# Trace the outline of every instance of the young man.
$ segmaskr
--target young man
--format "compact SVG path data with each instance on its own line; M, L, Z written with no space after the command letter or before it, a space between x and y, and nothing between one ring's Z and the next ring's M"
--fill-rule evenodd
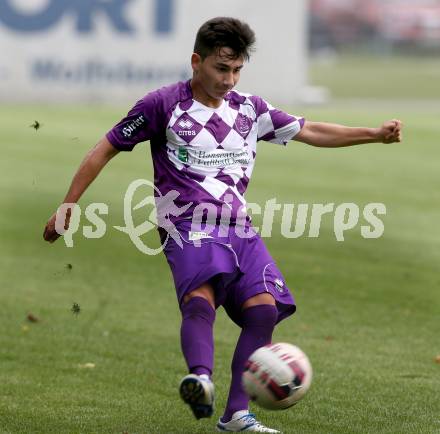
M193 76L191 80L174 84L150 93L136 103L132 110L88 153L74 177L63 203L76 203L107 162L120 151L131 151L137 143L150 140L156 186L163 196L173 190L179 193L173 202L181 211L178 216L169 216L180 242L173 237L168 239L164 251L173 274L179 304L182 314L181 339L182 349L189 371L180 384L180 395L191 408L196 418L210 417L213 413L214 387L211 378L213 367L213 326L216 308L222 304L232 320L242 328L232 362L232 379L226 408L217 425L217 430L230 432L245 431L275 433L279 431L265 427L248 410L248 399L241 386L241 377L245 362L253 351L270 342L275 324L295 312L295 302L282 276L258 235L252 232L250 219L240 219L245 201L243 197L253 170L257 140L283 144L292 139L315 146L336 147L376 142L389 143L401 141L401 123L397 120L388 121L378 128L352 128L339 125L307 121L275 109L260 97L233 91L244 63L248 59L255 40L254 33L248 25L236 19L220 17L212 19L202 25L197 34L191 61ZM212 231L195 231L191 223L195 212L201 209L211 212ZM45 226L44 239L53 243L59 236L55 229L55 213ZM158 215L162 217L162 227L170 228L166 223L167 211L158 201ZM161 236L166 237L165 229L160 229Z

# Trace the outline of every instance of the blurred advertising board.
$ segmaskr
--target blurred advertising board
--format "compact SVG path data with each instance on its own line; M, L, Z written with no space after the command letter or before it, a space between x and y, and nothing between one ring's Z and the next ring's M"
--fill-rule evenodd
M276 103L289 104L297 100L306 82L306 1L279 0L271 7L265 2L226 0L221 2L188 0L0 0L0 97L1 101L66 103L75 102L96 102L117 103L133 101L154 88L191 77L190 60L196 31L204 21L215 16L234 16L249 23L257 34L257 50L244 70L238 90L258 94Z

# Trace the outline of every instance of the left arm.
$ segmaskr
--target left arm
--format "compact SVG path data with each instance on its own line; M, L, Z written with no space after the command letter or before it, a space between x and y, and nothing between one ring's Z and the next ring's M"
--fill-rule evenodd
M400 142L402 138L401 130L402 126L401 121L394 119L384 123L380 128L349 127L337 124L306 121L303 127L299 133L295 135L294 140L302 142L313 146L322 147L341 147L369 143L387 143Z

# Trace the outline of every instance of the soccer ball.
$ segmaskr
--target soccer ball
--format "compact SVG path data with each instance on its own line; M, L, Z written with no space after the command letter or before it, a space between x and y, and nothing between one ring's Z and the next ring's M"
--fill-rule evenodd
M285 409L294 405L304 396L310 386L312 378L312 368L308 358L304 352L296 346L286 343L277 343L264 346L256 350L250 357L246 363L244 372L242 378L243 387L250 398L263 408L275 410L280 409Z

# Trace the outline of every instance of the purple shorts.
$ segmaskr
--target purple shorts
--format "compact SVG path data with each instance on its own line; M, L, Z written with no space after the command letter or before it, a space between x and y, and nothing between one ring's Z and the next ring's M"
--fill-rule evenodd
M256 234L249 238L243 238L236 235L234 227L222 228L217 228L207 237L199 232L195 233L191 231L190 223L183 222L176 225L182 242L182 248L170 236L167 242L164 251L172 272L176 289L179 305L182 303L184 295L208 282L214 286L216 308L222 305L231 319L240 326L241 308L246 300L258 294L268 292L274 297L278 311L278 322L294 313L296 309L295 301L287 286L283 277L260 237Z

